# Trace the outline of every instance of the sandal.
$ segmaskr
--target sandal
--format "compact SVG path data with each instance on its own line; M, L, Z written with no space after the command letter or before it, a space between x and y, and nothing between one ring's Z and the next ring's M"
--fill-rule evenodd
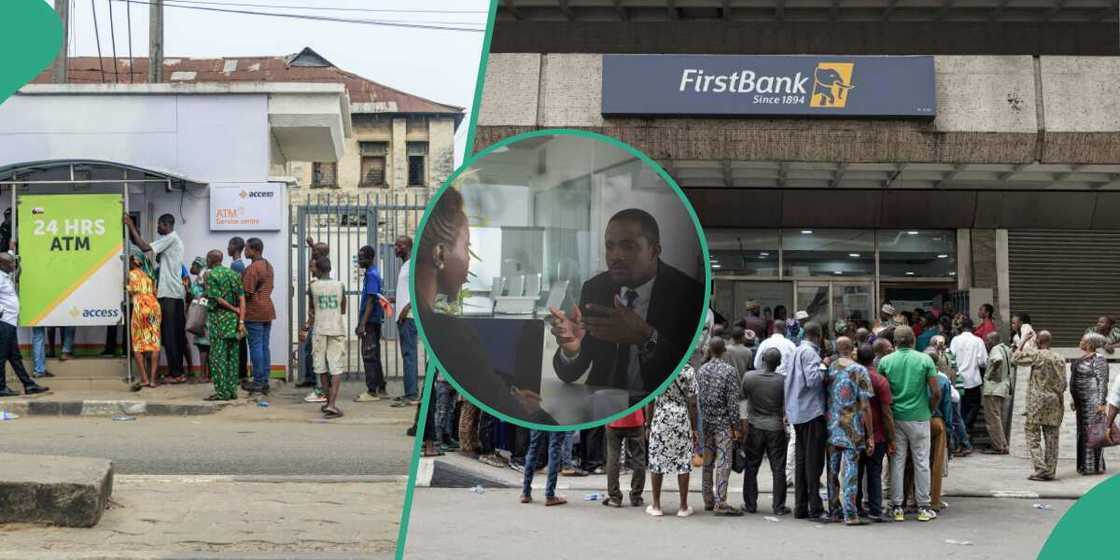
M230 400L225 398L224 398L216 394L213 394L203 399L205 401L219 401Z
M176 377L171 377L166 379L166 383L174 385L183 384L187 382L187 378L183 376L178 376Z
M327 409L323 411L323 413L325 418L330 419L334 419L343 417L344 415L341 410L335 410Z

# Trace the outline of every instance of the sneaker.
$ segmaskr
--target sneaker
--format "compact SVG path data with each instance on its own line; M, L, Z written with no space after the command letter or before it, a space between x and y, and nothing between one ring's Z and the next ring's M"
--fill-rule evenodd
M327 401L327 397L321 393L317 390L312 390L304 399L305 402L312 403L321 403Z
M690 507L685 509L679 510L676 515L679 517L684 518L692 516L694 514L694 510Z
M381 398L371 393L367 392L362 392L354 398L354 402L374 402L382 400Z
M931 521L937 517L937 513L928 507L920 508L918 513L917 520L923 522Z
M509 467L510 468L520 473L524 473L525 471L525 466L522 464L510 462L508 465Z
M895 506L892 510L892 514L893 520L897 522L901 522L905 521L905 515L903 510L900 506Z
M656 508L651 504L645 510L648 515L656 517L660 517L664 515L662 509ZM685 515L682 515L684 509L676 514L681 517L685 517Z

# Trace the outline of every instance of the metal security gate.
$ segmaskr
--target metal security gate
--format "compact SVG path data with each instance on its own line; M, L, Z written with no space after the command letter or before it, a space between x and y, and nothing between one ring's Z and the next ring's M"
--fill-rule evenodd
M289 380L298 381L302 375L305 360L298 337L301 326L306 323L308 312L307 292L310 280L309 263L312 251L306 240L328 244L332 270L331 277L342 280L347 289L347 313L345 319L349 338L347 348L345 378L362 378L364 373L359 340L353 333L360 319L359 310L364 272L358 267L358 250L367 244L376 250L376 265L382 277L382 294L394 302L398 290L407 290L409 286L397 286L397 278L403 262L394 253L394 241L401 236L414 237L429 197L427 192L330 193L310 193L302 198L292 197L291 266L292 273L290 295L294 312L290 327L292 345ZM386 320L382 328L381 357L386 377L390 379L403 377L403 365L397 343L396 313L400 310L394 308L394 320ZM426 363L421 356L419 364Z
M1120 316L1120 290L1116 281L1120 276L1120 232L1098 231L1036 231L1010 230L1008 234L1009 290L1011 312L1027 312L1031 317L1035 330L1050 330L1056 347L1076 347L1085 330L1095 325L1101 315Z

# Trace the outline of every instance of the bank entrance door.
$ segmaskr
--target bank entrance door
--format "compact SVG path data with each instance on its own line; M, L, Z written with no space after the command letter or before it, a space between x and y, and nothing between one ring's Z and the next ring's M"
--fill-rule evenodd
M869 328L873 319L874 299L874 282L870 279L846 279L842 281L816 280L768 281L749 280L717 276L714 281L715 288L713 307L731 324L743 318L746 301L756 301L761 305L764 318L771 319L784 316L790 318L799 310L807 311L811 320L821 323L828 337L834 336L836 324L840 321L844 321L856 327L863 326Z
M811 320L822 325L826 338L835 338L840 326L846 326L847 334L853 334L858 327L870 328L872 319L874 289L872 280L845 280L843 281L796 281L796 294L795 309L807 311Z

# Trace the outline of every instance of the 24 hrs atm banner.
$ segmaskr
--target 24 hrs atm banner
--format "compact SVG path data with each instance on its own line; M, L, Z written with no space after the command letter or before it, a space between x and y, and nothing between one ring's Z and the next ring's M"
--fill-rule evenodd
M118 324L123 316L121 309L123 272L120 256L123 248L122 195L27 195L18 197L18 235L19 251L22 257L20 283L21 324L25 326L85 326Z

